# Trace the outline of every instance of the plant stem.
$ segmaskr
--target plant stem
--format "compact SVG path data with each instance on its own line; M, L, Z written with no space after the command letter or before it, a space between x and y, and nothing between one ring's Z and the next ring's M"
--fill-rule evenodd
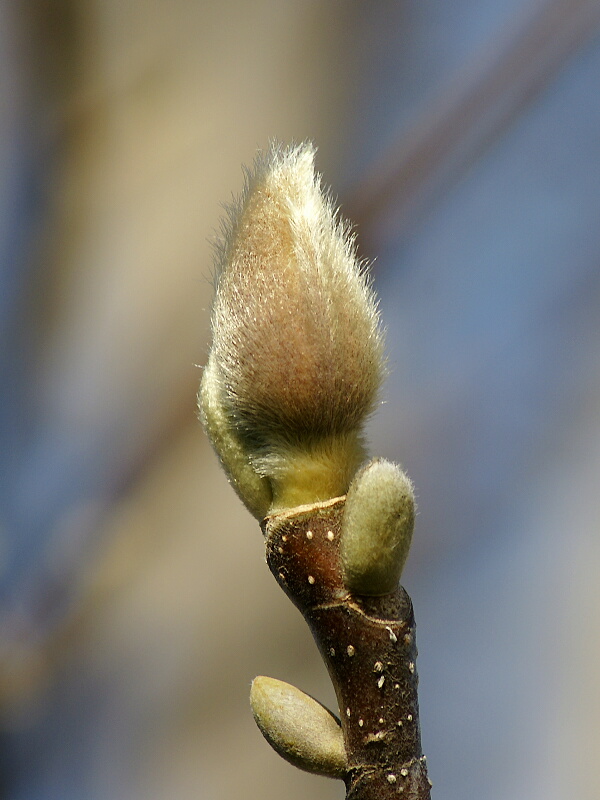
M277 581L306 619L326 664L336 692L348 761L346 777L347 800L386 800L400 797L407 800L430 800L430 784L421 747L417 691L415 624L411 600L403 588L382 596L361 596L350 593L343 581L339 550L340 535L345 496L328 501L268 516L263 522L268 565Z

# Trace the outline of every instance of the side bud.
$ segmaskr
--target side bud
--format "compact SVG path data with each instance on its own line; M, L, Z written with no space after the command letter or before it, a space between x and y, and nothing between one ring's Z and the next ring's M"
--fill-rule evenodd
M360 470L352 482L346 499L340 543L340 551L345 584L354 594L371 595L382 595L396 590L409 550L414 526L415 508L413 488L409 479L396 464L377 458Z
M271 746L286 760L305 771L331 777L342 777L347 769L347 760L341 727L336 717L317 701L291 685L275 679L259 676L253 681L250 697L253 714L259 728Z

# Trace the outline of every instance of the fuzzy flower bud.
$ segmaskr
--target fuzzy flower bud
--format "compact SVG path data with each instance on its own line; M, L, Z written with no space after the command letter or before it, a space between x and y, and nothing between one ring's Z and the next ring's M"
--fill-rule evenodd
M217 251L216 292L212 313L213 345L200 390L201 415L206 429L233 484L248 508L259 518L271 511L319 501L344 494L364 456L361 434L363 422L373 408L383 372L381 335L376 305L363 267L357 260L353 237L322 189L314 168L314 149L310 143L288 148L273 146L267 155L260 156L246 178L246 187L240 199L229 210Z

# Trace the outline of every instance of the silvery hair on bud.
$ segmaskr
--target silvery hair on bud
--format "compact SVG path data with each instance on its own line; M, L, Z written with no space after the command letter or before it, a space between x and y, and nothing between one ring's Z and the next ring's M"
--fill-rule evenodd
M205 425L217 451L224 432L212 430L204 407L211 403L228 429L225 440L246 457L258 481L254 487L259 494L266 492L264 480L270 485L275 508L322 500L344 493L364 454L360 434L363 420L372 411L383 373L382 342L377 308L365 269L357 259L354 238L322 187L314 168L314 146L306 143L288 148L276 145L257 158L252 170L247 171L244 193L230 208L216 252L216 294L212 311L213 345L200 396ZM236 465L227 463L228 455L219 453L236 485ZM242 486L235 487L250 507ZM264 511L259 500L256 515Z

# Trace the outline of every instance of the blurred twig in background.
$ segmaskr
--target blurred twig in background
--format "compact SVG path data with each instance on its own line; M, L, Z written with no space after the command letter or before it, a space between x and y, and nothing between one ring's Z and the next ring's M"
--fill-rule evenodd
M433 100L389 148L374 161L346 200L347 213L363 228L371 230L373 236L394 237L403 231L437 199L444 188L472 166L475 161L555 78L562 65L594 36L600 28L600 4L594 0L549 0L523 9L517 21L512 20L491 45L487 44L456 74L443 84Z

